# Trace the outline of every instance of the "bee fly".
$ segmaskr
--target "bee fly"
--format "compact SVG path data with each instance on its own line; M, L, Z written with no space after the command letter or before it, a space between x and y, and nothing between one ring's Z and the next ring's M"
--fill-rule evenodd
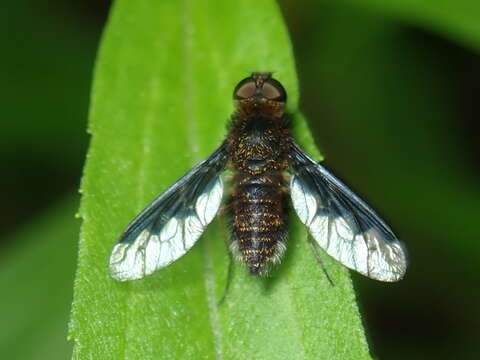
M265 275L270 265L280 260L286 248L287 232L286 211L289 192L297 216L308 228L314 240L331 256L347 267L371 278L383 281L398 281L403 277L407 266L406 251L388 226L371 208L325 168L307 155L296 143L289 130L289 118L285 111L287 95L282 85L268 73L255 72L236 86L233 96L235 109L227 138L211 156L194 167L144 209L129 225L112 251L109 268L113 278L120 281L140 279L168 265L182 256L192 247L215 216L219 208L223 194L222 172L227 165L233 170L233 188L228 207L232 222L232 253L247 265L252 274ZM289 183L286 176L287 170L291 175Z

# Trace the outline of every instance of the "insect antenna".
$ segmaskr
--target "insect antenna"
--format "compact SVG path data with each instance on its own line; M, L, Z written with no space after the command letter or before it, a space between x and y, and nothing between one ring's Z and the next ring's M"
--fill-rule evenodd
M307 240L307 241L315 258L320 265L327 279L331 285L331 286L335 286L335 285L328 273L324 264L321 258L315 243L314 242L312 236L308 233Z

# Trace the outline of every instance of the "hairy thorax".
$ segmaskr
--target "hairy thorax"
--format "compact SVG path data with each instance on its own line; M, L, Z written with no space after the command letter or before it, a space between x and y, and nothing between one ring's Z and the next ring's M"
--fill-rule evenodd
M257 116L253 115L245 119L235 121L232 127L229 142L232 167L236 170L252 175L259 175L266 172L275 171L284 171L287 167L287 156L286 152L287 146L288 131L282 119L270 118L263 116Z

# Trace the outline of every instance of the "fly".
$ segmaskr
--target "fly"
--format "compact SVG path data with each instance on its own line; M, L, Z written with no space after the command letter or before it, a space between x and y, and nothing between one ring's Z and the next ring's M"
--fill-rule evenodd
M254 72L236 86L233 96L235 108L227 138L211 156L197 165L161 194L131 222L112 251L109 264L111 276L120 281L140 279L170 264L186 253L196 242L217 213L223 196L222 174L227 165L233 172L233 190L229 198L227 207L232 223L232 240L230 248L235 257L245 264L252 275L264 275L272 265L280 261L286 248L287 236L287 211L289 197L300 220L305 224L316 243L331 256L347 267L373 279L391 282L400 280L404 276L407 265L406 251L387 224L361 199L325 168L305 153L292 137L289 127L289 117L285 110L287 95L282 85L267 72Z

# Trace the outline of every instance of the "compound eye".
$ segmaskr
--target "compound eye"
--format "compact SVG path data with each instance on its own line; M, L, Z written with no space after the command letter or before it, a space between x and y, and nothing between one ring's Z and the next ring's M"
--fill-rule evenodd
M269 100L284 101L286 100L286 95L285 91L282 86L279 82L274 80L275 79L270 79L269 81L264 83L263 86L262 91L262 95Z
M256 91L256 85L254 80L250 78L247 78L239 83L236 88L234 92L234 98L237 99L243 99L250 98L254 96Z

